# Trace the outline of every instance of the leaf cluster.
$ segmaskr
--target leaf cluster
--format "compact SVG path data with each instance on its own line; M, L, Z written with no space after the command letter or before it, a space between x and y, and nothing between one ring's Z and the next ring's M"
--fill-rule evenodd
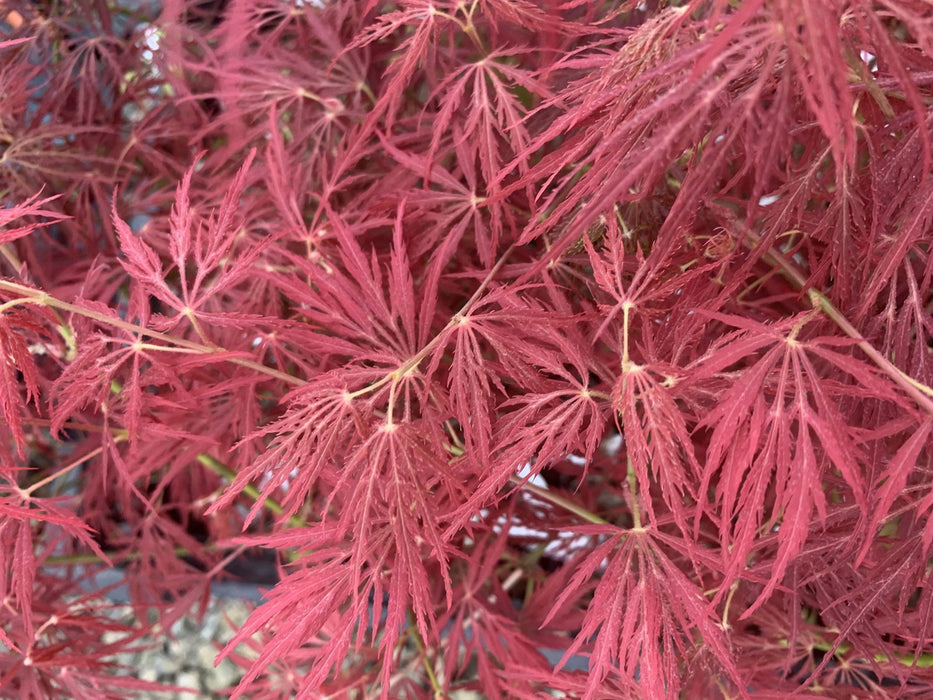
M76 2L0 2L0 420L0 695L22 697L121 697L151 688L112 675L112 656L136 643L148 630L118 625L83 587L100 567L122 566L138 616L161 626L196 610L245 553L270 551L279 580L221 654L245 669L231 697L429 698L471 691L490 698L924 697L933 692L933 177L933 20L927 0L619 0L323 0Z

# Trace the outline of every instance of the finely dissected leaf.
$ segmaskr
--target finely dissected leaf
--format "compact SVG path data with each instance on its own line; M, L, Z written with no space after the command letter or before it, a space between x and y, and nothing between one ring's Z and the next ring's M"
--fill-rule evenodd
M545 170L554 174L573 163L587 162L585 173L577 166L570 171L581 179L565 179L546 197L549 204L569 182L574 182L573 193L556 206L555 216L564 216L585 201L585 211L568 233L568 238L581 234L586 221L635 189L650 190L672 159L699 138L699 130L721 91L744 70L765 38L754 29L719 55L703 76L688 76L693 69L701 44L690 46L695 36L689 31L676 31L686 21L685 8L669 8L642 24L615 56L603 55L601 65L560 98L565 100L572 95L577 103L538 137L540 142L550 141L560 134L570 135L564 145L530 172L530 178ZM541 233L537 226L527 229L523 241ZM580 128L595 120L600 128ZM731 57L738 59L730 66Z
M692 501L697 497L692 488L701 467L695 458L683 413L678 408L675 397L667 386L674 384L674 374L668 368L648 366L633 366L620 376L613 390L613 404L619 419L620 432L625 443L627 454L632 463L642 491L649 492L651 483L659 483L663 497L679 525L686 530L684 502L685 495ZM649 516L653 522L656 518L650 500L647 505Z
M408 424L383 423L374 427L368 438L349 451L345 463L330 477L335 483L327 502L334 502L340 514L328 538L337 541L347 538L351 541L332 565L344 583L325 586L320 592L327 597L318 601L306 586L300 597L303 606L311 602L311 611L325 605L326 617L306 617L302 623L278 638L269 653L285 654L319 633L324 621L348 600L353 601L344 627L343 643L349 644L351 621L366 619L366 601L371 590L376 601L382 600L383 590L389 596L385 620L373 624L372 635L382 632L380 651L383 661L382 681L388 691L391 660L410 605L421 639L436 640L438 636L428 562L434 563L451 597L447 560L448 546L440 535L442 524L437 514L444 511L443 503L453 495L462 498L445 459ZM342 652L330 643L315 672L326 674ZM269 656L265 652L254 666L250 678L268 663ZM272 600L269 616L283 614L281 601ZM314 675L305 681L313 688L324 676ZM314 577L324 576L318 565L311 571ZM385 584L378 572L387 571Z
M494 198L498 191L496 178L506 157L512 153L526 149L531 137L523 120L526 110L519 96L519 90L540 99L552 98L549 89L529 72L517 67L515 57L532 49L511 49L491 52L479 61L469 63L447 76L434 90L440 101L440 108L435 115L431 147L424 172L427 177L434 163L434 156L452 123L456 123L454 143L460 163L468 164L478 160L482 177L488 188L484 194ZM482 262L488 265L492 262L498 240L481 238L477 246ZM463 101L468 105L465 117L460 112ZM474 191L473 198L480 194Z
M21 309L5 309L0 317L0 392L0 406L5 424L1 431L11 438L18 454L23 457L25 453L25 434L22 427L28 401L37 402L40 394L39 387L39 372L25 336L27 331L37 335L43 331L42 327L32 315ZM20 381L16 375L22 376Z
M352 393L381 377L381 371L359 370L354 372L336 372L317 378L288 396L289 409L279 420L254 434L251 438L272 436L276 438L256 463L240 471L229 490L211 506L211 512L227 506L246 485L268 474L263 485L264 496L271 495L282 485L296 466L300 465L299 480L290 487L284 504L286 516L296 513L307 496L312 484L332 469L345 450L351 450L362 442L369 409L366 402L354 402ZM263 506L261 498L252 509L249 519L253 518Z
M921 451L928 449L930 444L930 436L933 431L933 419L927 418L907 439L887 465L885 471L879 476L879 487L875 489L876 497L873 513L869 525L869 532L874 533L882 521L887 518L895 501L904 491L907 481L917 464ZM861 562L872 543L872 539L866 539L856 562Z
M777 530L779 547L768 584L745 615L749 615L773 592L794 556L800 552L813 512L824 523L828 506L822 484L827 463L839 471L865 518L868 513L863 480L857 466L865 455L847 430L846 418L833 398L832 385L824 380L813 358L822 358L867 387L875 396L898 399L891 391L878 384L872 368L850 356L831 350L832 338L797 339L812 315L800 315L769 327L746 319L716 314L712 317L744 330L727 338L715 354L707 357L695 377L710 376L745 359L756 358L736 375L736 381L720 398L717 406L699 423L712 428L701 490L718 481L714 503L723 521L736 523L721 530L722 545L731 551L727 580L739 571L750 552L757 532L764 526ZM776 489L774 504L769 515L765 496L772 478Z
M382 136L383 147L402 166L413 173L424 176L426 187L413 189L405 201L432 224L412 242L414 252L432 251L433 265L439 272L462 247L461 242L464 238L473 242L477 255L488 265L493 259L506 224L510 221L508 210L500 200L479 195L481 179L472 164L469 153L470 141L459 139L451 149L456 155L457 166L463 171L459 178L425 156L404 151ZM430 315L424 315L422 321L430 321Z
M5 244L28 235L42 227L49 226L68 217L59 212L43 209L43 206L57 199L58 195L40 200L38 193L24 201L19 205L0 211L0 244ZM25 216L32 217L43 217L44 221L27 223L12 228L11 223Z
M370 538L378 540L383 529L390 531L395 550L395 566L392 576L396 596L390 604L387 628L392 629L402 624L405 602L411 599L420 633L425 638L436 636L424 555L438 563L448 596L452 596L447 568L447 546L440 533L448 510L462 501L465 495L443 453L413 424L387 422L376 427L372 435L348 461L341 471L335 491L349 482L350 493L346 503L357 504L360 513L352 517L349 511L339 518L342 531L352 531L356 561L363 561L369 554Z
M292 410L281 421L262 432L275 435L270 451L251 469L241 473L226 496L211 507L215 512L255 474L269 473L262 494L271 494L289 477L289 490L283 502L286 516L293 514L309 494L327 484L326 500L317 518L329 523L331 507L337 512L332 538L337 541L347 538L353 543L347 547L346 575L350 577L355 609L359 610L358 592L375 585L376 599L381 601L383 582L365 583L372 575L363 573L368 566L388 569L386 589L389 599L386 620L378 626L385 633L379 648L384 661L383 682L388 683L389 662L410 605L422 639L437 639L432 587L427 561L437 567L449 597L453 596L447 567L449 545L441 535L446 513L466 498L440 446L443 437L414 422L396 422L390 406L387 418L376 418L368 399L356 399L337 374L312 383L313 389L296 393ZM276 645L277 650L296 648L305 640L299 634L312 634L318 630L305 626ZM354 376L357 381L373 376L372 371ZM390 404L395 400L394 389L388 397ZM374 395L385 399L385 391Z
M0 502L0 510L6 518L21 521L25 523L38 522L48 523L57 526L70 536L79 540L96 554L104 561L110 561L92 537L90 529L76 514L55 503L55 500L63 501L67 499L48 499L31 497L20 502L15 497L6 496L4 501Z
M376 22L359 35L345 49L351 51L388 37L403 29L408 36L396 46L400 56L390 67L391 78L386 87L384 96L369 119L385 115L388 126L391 127L407 84L420 66L425 64L431 48L437 45L442 34L451 22L451 15L458 14L458 7L450 0L405 0L397 10L381 15Z
M235 206L244 189L246 174L256 153L251 152L231 184L218 212L205 223L193 219L189 194L193 171L189 170L178 189L177 198L170 219L169 253L179 280L177 290L167 283L162 261L154 250L130 230L129 226L114 213L114 224L127 259L124 264L129 274L141 284L144 290L178 312L176 322L189 322L199 337L205 341L204 322L249 325L245 322L256 318L223 311L212 311L211 307L228 289L241 281L249 274L268 239L245 250L232 251L239 235L235 219ZM189 279L189 268L194 265L194 279ZM172 328L175 324L163 324L165 330Z
M340 329L338 337L350 351L346 360L374 362L387 368L404 363L416 354L425 329L423 323L417 323L419 311L416 301L417 290L411 272L400 212L393 222L392 252L389 261L381 260L373 249L369 255L356 239L347 223L334 216L330 225L339 244L332 262L297 261L307 281L294 281L286 288L303 305L299 313L313 323L315 328L328 331L321 333L322 339Z
M539 394L531 393L504 403L503 407L513 409L496 437L495 459L477 482L469 499L459 508L457 524L461 523L474 512L487 504L504 485L525 465L531 465L529 476L570 453L580 452L585 462L590 460L604 436L606 425L606 405L590 394L587 386L570 381L566 387ZM560 432L553 429L558 425L562 426Z
M142 438L147 415L159 400L153 392L154 387L165 393L171 392L179 399L184 393L183 385L172 364L175 354L170 347L161 352L159 347L145 344L140 338L121 334L111 338L101 333L84 341L76 357L61 374L54 385L51 428L58 432L79 409L90 407L92 411L100 410L114 417L127 431L130 444L136 446Z
M477 539L477 544L470 558L459 563L464 571L464 591L469 594L456 599L450 609L440 616L438 624L450 629L444 640L444 666L451 670L444 679L447 686L452 685L460 678L469 679L471 665L474 660L479 669L479 682L483 692L488 698L508 698L514 689L500 677L496 670L514 663L523 663L536 668L541 672L550 671L550 666L529 637L528 626L521 624L507 588L496 577L496 568L508 544L509 534L508 529L501 529L498 533L488 532Z
M500 377L506 375L522 382L529 387L542 386L534 365L560 366L561 358L553 336L544 328L533 328L536 321L545 322L549 318L538 309L530 307L509 290L498 288L490 291L475 303L465 315L461 315L438 336L439 341L426 372L426 381L431 382L438 372L444 357L443 351L453 352L446 370L449 393L448 404L455 418L463 426L468 455L486 465L498 448L493 446L493 422L501 399L509 395ZM527 325L521 339L515 336L514 328ZM536 340L534 353L527 353L527 343Z
M872 268L872 278L864 290L860 310L864 314L874 303L881 291L895 276L895 270L903 264L911 248L927 237L925 235L933 218L933 193L922 192L917 194L909 204L906 217L902 224L902 234L885 250L884 255ZM908 270L907 274L911 274L913 270Z
M354 624L368 619L367 600L370 589L352 589L353 567L347 565L348 554L344 548L331 547L321 549L306 560L307 568L302 568L286 577L268 594L268 602L256 609L218 657L218 662L233 651L235 647L268 625L277 632L268 641L231 697L240 697L244 688L277 658L285 657L288 652L312 641L317 641L318 650L313 659L312 671L302 680L305 687L312 688L320 685L334 666L339 666L351 646Z
M644 697L658 697L678 693L681 685L680 674L675 658L685 654L697 641L694 634L713 650L716 657L731 677L736 677L737 673L724 640L723 631L717 625L709 603L644 530L628 532L602 528L605 540L575 563L575 570L565 590L554 603L549 616L579 593L578 588L599 570L601 575L581 629L565 653L560 665L592 641L592 650L589 654L589 674L584 698L598 697L603 679L612 674L635 683ZM590 526L587 531L599 531Z

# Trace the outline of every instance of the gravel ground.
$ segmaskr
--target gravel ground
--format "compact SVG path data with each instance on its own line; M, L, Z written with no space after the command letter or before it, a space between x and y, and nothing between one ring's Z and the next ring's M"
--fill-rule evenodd
M195 688L197 692L167 692L138 694L134 697L156 700L187 700L225 698L230 694L222 691L235 685L246 672L225 658L216 668L213 661L218 651L218 643L221 647L234 636L236 630L227 622L228 617L238 628L246 619L252 607L243 600L216 596L211 599L202 621L184 616L171 627L171 633L145 639L154 642L153 647L139 653L118 655L112 660L127 667L124 673L146 680L171 685ZM132 610L128 605L114 608L114 616L132 616Z
M215 669L214 661L219 649L229 641L247 618L253 606L251 600L258 600L257 589L247 584L233 584L229 588L222 584L215 584L213 594L201 622L192 617L183 617L171 627L170 634L160 634L139 639L138 645L152 643L152 647L139 653L115 655L111 660L126 667L122 673L146 680L168 685L195 688L196 692L162 692L137 693L132 696L141 700L178 700L219 699L229 697L229 689L237 684L246 671L225 658ZM135 620L132 607L128 605L116 605L107 613L124 622ZM449 700L484 700L483 695L470 691L454 691L448 696Z
M152 647L138 653L117 655L111 660L126 667L125 674L171 686L195 688L196 692L138 693L132 696L141 700L175 700L220 699L229 697L229 689L237 684L246 671L226 658L215 668L214 660L219 650L232 638L261 598L258 586L245 583L223 582L212 585L212 593L202 620L186 616L177 621L168 634L163 633L140 640L140 646L151 641ZM109 614L125 623L134 620L132 606L125 605L126 593L122 587L109 587L107 597L114 605ZM91 588L110 586L120 581L121 575L118 571L104 571ZM448 700L485 700L481 694L463 690L451 692ZM586 660L575 656L566 667L571 670L586 669ZM553 665L561 658L561 652L542 649ZM250 653L241 646L240 652Z

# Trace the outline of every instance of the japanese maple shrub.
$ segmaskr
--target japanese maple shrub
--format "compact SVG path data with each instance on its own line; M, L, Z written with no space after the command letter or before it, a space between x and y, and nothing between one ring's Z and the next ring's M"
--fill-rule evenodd
M153 686L114 674L113 656L201 607L231 563L265 550L277 560L279 581L221 654L245 668L232 698L442 698L470 689L485 698L933 697L933 179L933 8L927 0L338 0L0 2L0 226L0 599L0 696L14 698L122 698ZM122 566L140 624L114 620L89 577L108 566Z

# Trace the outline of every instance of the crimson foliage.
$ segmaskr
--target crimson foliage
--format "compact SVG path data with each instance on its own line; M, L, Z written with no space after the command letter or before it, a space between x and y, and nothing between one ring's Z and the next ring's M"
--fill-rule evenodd
M0 644L0 691L6 697L121 697L149 686L110 675L110 658L148 630L129 627L115 644L99 641L113 623L83 580L102 566L123 565L141 620L157 609L162 627L195 610L234 558L265 547L278 557L280 579L226 650L247 672L232 697L428 698L472 690L488 698L925 697L933 695L933 291L933 180L931 176L933 10L927 0L367 0L122 3L1 2L5 35L0 47L0 253L0 450Z

